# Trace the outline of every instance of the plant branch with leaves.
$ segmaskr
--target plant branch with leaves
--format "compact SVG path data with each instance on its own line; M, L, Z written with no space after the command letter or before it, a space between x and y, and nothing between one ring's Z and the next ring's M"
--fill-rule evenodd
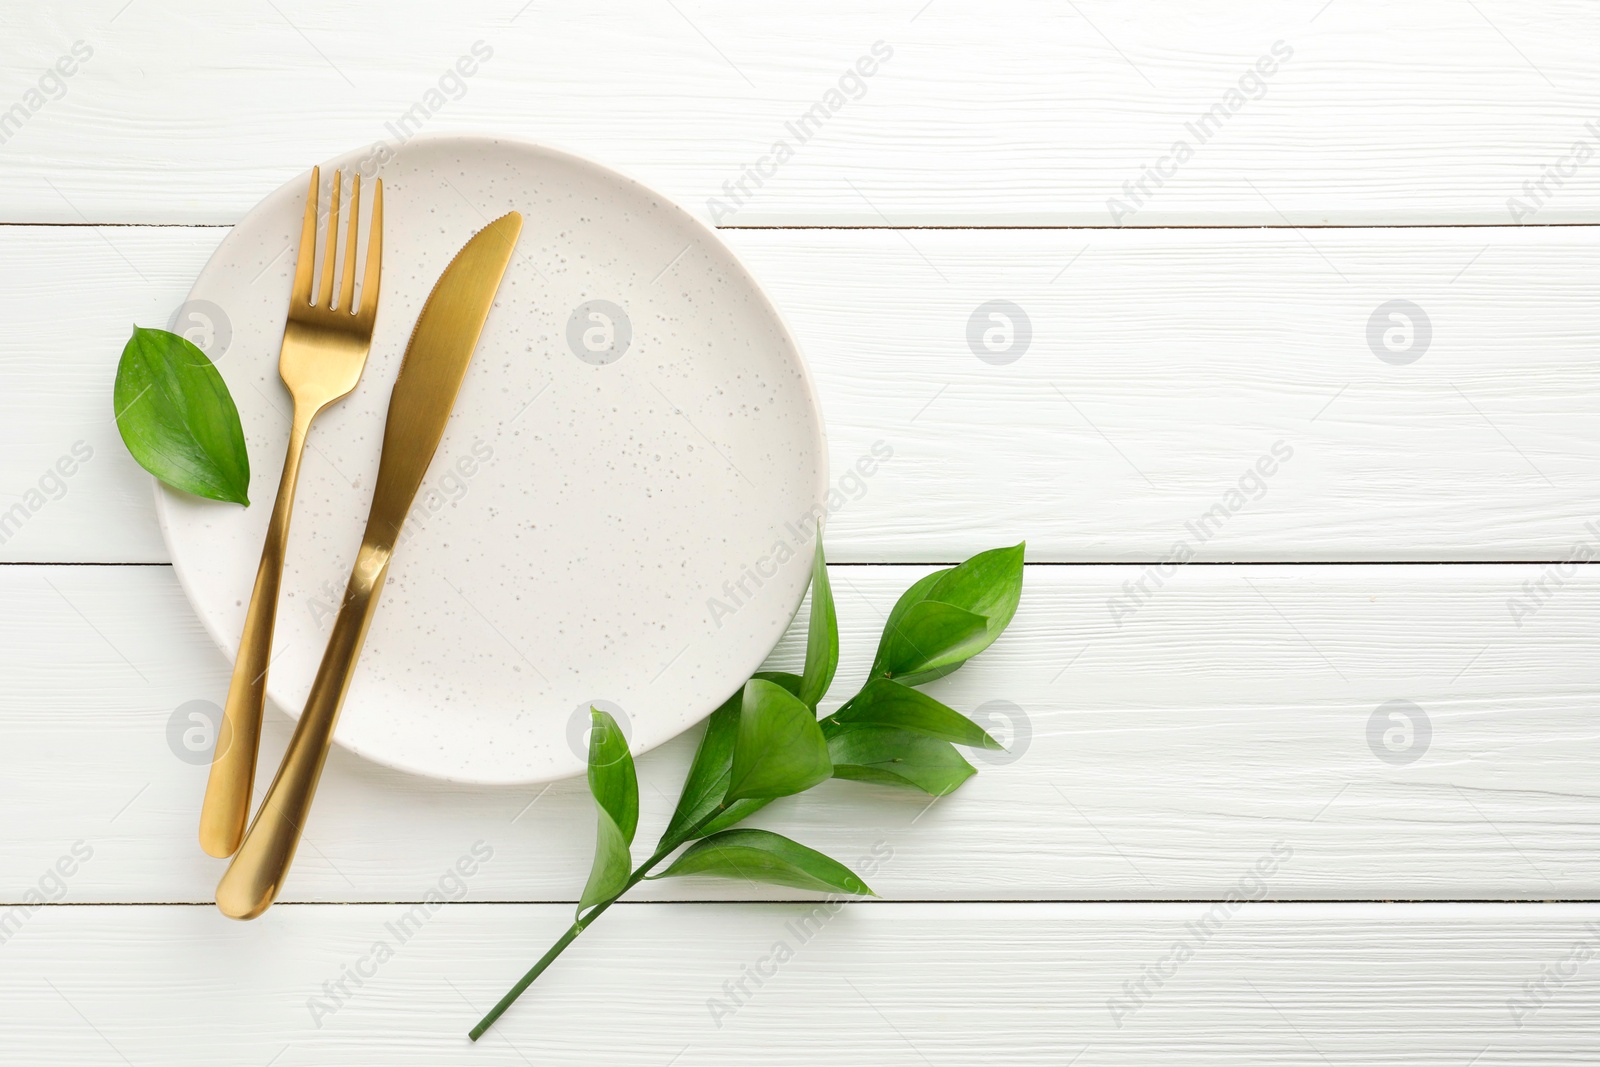
M999 749L1000 745L973 720L914 687L947 675L994 642L1010 622L1020 601L1024 544L984 552L957 566L926 575L903 593L888 617L867 682L840 709L818 720L817 709L832 685L839 659L837 620L819 531L811 578L811 611L803 673L759 672L710 716L689 770L674 814L649 858L635 868L631 851L639 814L639 786L627 742L610 714L592 708L587 780L598 812L595 857L570 927L469 1033L475 1042L584 930L641 880L692 875L712 875L857 896L877 895L849 868L814 849L767 830L734 827L774 800L804 792L831 778L907 787L938 797L948 794L977 772L955 746ZM679 854L661 873L652 873L675 853Z

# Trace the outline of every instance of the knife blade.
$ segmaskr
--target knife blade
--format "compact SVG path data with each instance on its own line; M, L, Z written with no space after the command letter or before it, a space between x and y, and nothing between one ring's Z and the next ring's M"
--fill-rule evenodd
M363 537L343 601L307 701L276 776L238 850L218 886L216 901L223 913L238 920L256 918L271 906L291 865L325 763L335 727L405 519L443 435L461 385L521 231L522 215L512 212L487 225L464 246L443 272L420 312L391 394L375 491Z
M522 215L512 212L489 224L469 241L446 268L420 312L391 395L375 494L369 517L368 535L386 536L391 548L442 437L474 350L521 231Z

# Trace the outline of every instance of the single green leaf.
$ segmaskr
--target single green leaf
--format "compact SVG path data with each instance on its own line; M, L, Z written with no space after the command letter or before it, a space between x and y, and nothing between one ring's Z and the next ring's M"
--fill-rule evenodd
M910 607L925 601L929 589L954 568L946 568L926 575L915 582L899 597L887 618L871 672L871 676L882 676L885 672L888 647L891 636L899 630Z
M826 694L836 673L839 655L837 620L824 554L821 530L819 523L811 580L811 612L803 677L799 698L814 710Z
M589 878L578 904L578 912L613 898L622 892L631 873L631 845L638 822L638 788L634 764L625 738L619 726L609 714L597 708L591 708L592 722L588 760L588 783L597 808L597 829L596 850Z
M1020 599L1025 543L977 554L960 565L925 576L906 591L891 612L871 671L874 676L892 676L909 685L919 685L950 673L968 659L987 648L1012 621ZM938 602L985 618L982 632L948 612L919 606Z
M1012 620L1019 604L1024 570L1025 541L1013 546L981 552L942 575L929 591L927 599L953 605L986 617L989 631L984 649L1002 633Z
M625 734L612 716L599 708L591 707L592 726L589 732L589 749L587 777L591 792L598 806L611 814L627 841L631 844L637 827L639 802L635 769Z
M775 798L802 792L832 776L825 738L811 708L779 684L753 677L745 686L732 759L729 786L724 800L728 803L747 798Z
M876 895L862 880L845 866L821 853L778 834L756 829L725 830L686 849L667 870L653 877L662 878L689 875L710 875L826 892L841 892L857 895Z
M925 600L908 608L896 630L886 635L887 647L882 677L904 677L909 685L932 679L924 676L945 668L953 669L980 649L988 630L986 617L955 606L932 600Z
M744 690L742 686L710 716L684 783L676 809L657 847L676 846L689 838L683 836L700 821L712 813L727 792ZM741 821L770 802L771 798L741 800L734 802L723 815L702 829L696 836L703 837ZM759 672L754 677L777 684L797 695L802 681L798 675L780 672Z
M830 737L829 747L836 778L914 788L933 796L943 796L957 788L977 771L949 742L895 728L873 725L848 725L840 728Z
M612 816L602 808L597 814L596 848L590 873L576 910L579 915L590 907L615 898L625 890L631 871L631 852L624 836Z
M685 779L675 811L660 840L663 847L670 841L676 843L678 837L711 812L725 793L744 690L742 686L710 715Z
M166 485L210 499L248 505L250 473L247 451L239 415L225 383L206 354L184 337L164 330L135 327L120 359L114 386L114 417L127 448L138 463Z
M892 680L880 678L872 680L830 718L837 724L868 724L894 727L966 746L999 750L1003 747L979 725L961 713L924 693Z

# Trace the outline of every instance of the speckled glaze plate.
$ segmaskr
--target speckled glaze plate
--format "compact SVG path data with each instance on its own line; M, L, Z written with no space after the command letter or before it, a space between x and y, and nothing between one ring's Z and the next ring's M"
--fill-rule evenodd
M635 752L653 747L702 719L756 670L792 620L808 580L812 525L826 490L826 452L817 397L791 336L763 291L713 232L662 196L594 163L542 146L500 139L437 135L359 151L322 164L324 206L335 167L385 181L384 287L370 359L358 388L314 423L297 496L269 683L270 702L295 717L303 706L357 548L373 491L389 394L417 313L444 266L474 232L508 210L522 211L526 225L395 560L336 734L337 743L380 763L431 777L474 783L534 783L582 772L590 703L607 708L622 722ZM300 175L266 198L227 236L203 271L178 320L207 325L202 337L240 408L253 470L248 510L158 488L157 510L178 576L202 623L232 661L289 435L290 400L276 369L307 178Z

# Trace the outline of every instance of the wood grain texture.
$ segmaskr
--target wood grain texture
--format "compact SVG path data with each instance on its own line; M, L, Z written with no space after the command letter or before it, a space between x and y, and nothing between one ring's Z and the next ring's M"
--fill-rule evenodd
M822 1L788 11L751 8L734 0L616 1L578 7L500 3L371 5L360 0L289 0L236 8L188 0L126 9L38 6L9 12L1 104L9 108L79 39L94 55L0 147L0 221L229 222L303 167L349 148L405 136L404 115L427 130L479 130L552 142L617 167L703 214L783 139L793 148L725 223L1085 225L1513 223L1508 201L1529 181L1547 183L1533 222L1595 221L1600 163L1574 161L1575 142L1600 143L1585 125L1600 116L1600 76L1591 60L1600 11L1577 0L1525 4L1306 0L1288 4L1006 0L975 11L958 3ZM879 40L893 53L868 80L839 83ZM1150 193L1135 213L1118 219L1107 203L1143 179ZM492 53L468 79L454 65L479 42ZM819 103L826 118L799 138L788 128ZM1255 66L1277 46L1291 54L1264 79ZM1194 131L1212 108L1222 109L1202 136ZM1169 172L1158 189L1145 174L1153 167ZM1175 163L1177 142L1189 143L1193 157Z
M0 641L0 1060L8 1064L519 1064L696 1065L1505 1064L1593 1062L1600 905L1543 902L1600 896L1597 801L1600 583L1589 568L1550 567L1600 544L1595 420L1600 139L1599 7L1579 0L1253 3L819 0L784 12L726 0L608 0L588 5L277 0L265 5L11 5L0 70L0 560ZM822 914L799 893L703 880L651 883L605 917L480 1047L462 1033L566 924L592 847L592 811L580 781L520 792L463 788L405 778L336 751L284 903L254 925L228 923L208 904L219 870L193 840L206 756L185 746L191 702L221 700L228 674L166 568L26 564L165 563L147 479L121 448L110 412L111 378L130 324L167 325L222 229L313 161L410 135L412 126L533 138L616 166L720 225L791 323L819 382L837 479L879 439L896 452L829 521L844 651L839 697L866 666L884 610L923 567L1027 536L1033 562L1125 561L1123 566L1031 566L1017 623L998 646L930 691L992 723L1017 751L938 803L842 782L772 807L760 819L863 870L886 899ZM970 316L992 299L1023 307L1034 339L1015 363L987 364L968 343ZM1424 309L1432 341L1415 363L1385 363L1368 345L1369 318L1393 299ZM663 825L694 741L692 732L639 759L646 840ZM730 991L783 940L795 950L750 996ZM1257 487L1242 480L1280 440L1294 453ZM79 40L91 53L65 83L40 80ZM840 78L879 41L891 55L860 85ZM782 138L796 149L758 182L747 174ZM271 712L263 760L278 759L289 725ZM789 125L819 103L828 114L801 142ZM803 615L771 661L798 663ZM1184 542L1208 565L1160 570ZM759 230L828 225L986 229Z
M842 561L954 561L984 546L1029 538L1032 560L1164 560L1183 541L1204 560L1565 560L1600 516L1591 488L1600 480L1600 446L1591 399L1600 388L1592 341L1600 331L1600 252L1587 229L1332 231L739 231L727 235L790 321L817 379L827 417L834 479L844 490L829 526L833 558ZM32 499L39 509L1 530L0 561L162 562L168 558L154 523L149 482L126 454L111 418L111 382L130 324L167 325L222 232L196 229L0 227L0 371L10 385L0 404L0 513ZM1001 298L1024 308L1034 339L1016 362L995 366L974 355L967 322L981 304ZM1368 319L1395 298L1421 306L1433 331L1426 351L1409 366L1382 362L1368 345ZM78 441L94 451L57 500L27 496ZM895 452L868 480L850 470L880 440ZM1258 478L1255 465L1279 443L1294 456Z
M808 941L794 933L809 916L805 905L646 905L616 908L582 938L481 1044L469 1046L463 1033L571 919L567 906L449 904L411 922L403 905L280 907L254 924L233 924L209 908L44 908L0 949L0 1051L9 1063L210 1065L220 1063L395 1067L446 1063L667 1065L927 1065L1368 1064L1544 1064L1592 1062L1595 996L1591 967L1573 956L1600 943L1600 907L1593 905L1276 905L1263 902L1211 920L1206 905L856 904L814 920ZM1117 1023L1107 1003L1152 968L1168 972L1151 996ZM1517 1024L1510 1004L1542 977L1550 993ZM741 979L750 996L728 995ZM1194 954L1173 964L1182 943ZM793 954L776 964L781 941ZM759 987L745 975L766 970Z
M768 809L757 820L854 865L877 849L892 852L872 883L888 899L1214 899L1224 897L1275 847L1292 851L1264 888L1273 899L1573 899L1600 893L1595 767L1600 739L1593 712L1600 686L1592 642L1600 623L1600 579L1585 571L1567 578L1517 627L1506 604L1544 571L1529 565L1187 567L1116 625L1106 603L1141 572L1130 566L1030 567L1018 619L996 647L928 691L990 723L1016 751L934 805L918 795L838 781ZM95 851L64 889L67 902L209 902L221 865L200 853L194 835L207 755L183 747L189 701L221 702L228 666L199 629L168 568L0 567L0 678L0 808L9 814L0 852L0 899L16 903L77 840ZM496 852L473 882L474 900L574 900L593 845L592 807L581 779L512 791L468 788L405 777L335 750L284 899L318 901L419 900L441 872L479 840ZM923 567L833 567L844 648L836 703L866 671L886 609ZM692 732L641 758L641 848L663 829L695 740ZM793 891L698 879L641 886L641 899L794 898ZM270 712L262 760L275 766L289 732L286 717ZM802 657L803 617L770 660L791 669ZM1397 700L1412 701L1409 722L1378 710Z

